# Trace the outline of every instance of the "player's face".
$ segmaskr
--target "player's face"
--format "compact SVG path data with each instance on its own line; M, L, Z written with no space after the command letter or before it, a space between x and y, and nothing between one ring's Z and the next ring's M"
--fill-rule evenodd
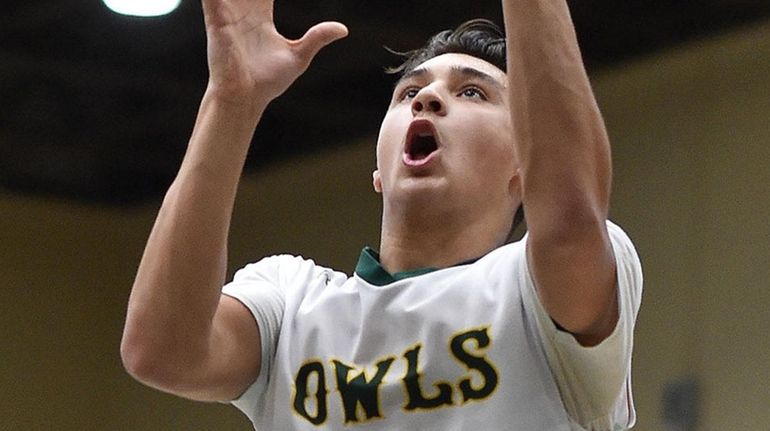
M395 88L390 105L381 127L377 147L377 170L374 174L374 186L377 191L383 193L386 203L423 196L437 198L442 202L482 209L490 205L503 206L511 215L518 198L518 181L505 73L490 63L472 56L452 53L432 58L405 75Z

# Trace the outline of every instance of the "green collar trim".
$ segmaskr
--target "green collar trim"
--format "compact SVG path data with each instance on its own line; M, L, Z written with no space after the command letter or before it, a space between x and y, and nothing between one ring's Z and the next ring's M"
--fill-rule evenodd
M365 247L361 253L355 271L360 277L369 283L376 286L384 286L395 282L401 280L426 274L433 272L440 268L431 267L399 272L392 274L380 265L380 257L378 253L369 247ZM479 259L474 259L460 263L456 266L472 263Z

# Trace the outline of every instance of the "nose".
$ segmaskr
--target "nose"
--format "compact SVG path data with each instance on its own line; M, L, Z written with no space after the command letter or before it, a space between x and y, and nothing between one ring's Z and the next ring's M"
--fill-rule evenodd
M446 115L446 106L436 91L426 86L425 88L421 89L412 101L411 109L414 116L418 115L420 113L426 113L428 112L439 115Z

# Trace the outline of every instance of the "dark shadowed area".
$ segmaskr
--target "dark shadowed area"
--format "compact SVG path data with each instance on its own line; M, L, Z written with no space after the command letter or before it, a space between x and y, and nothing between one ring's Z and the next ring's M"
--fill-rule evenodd
M179 165L206 80L205 39L199 2L186 0L172 15L158 18L132 18L114 15L100 1L52 0L23 1L6 0L0 26L0 185L14 191L59 196L86 202L123 204L145 202L162 194ZM376 133L394 79L384 75L383 67L399 62L382 47L405 50L419 46L429 35L473 17L484 17L501 22L500 4L496 1L474 2L463 1L413 2L398 0L383 2L297 0L277 2L276 14L279 30L289 37L297 37L318 20L335 19L349 25L351 37L323 51L306 75L269 109L257 132L247 167L251 171L289 155L304 154ZM570 2L586 61L591 70L729 29L770 15L770 3L764 0L642 1L587 0Z

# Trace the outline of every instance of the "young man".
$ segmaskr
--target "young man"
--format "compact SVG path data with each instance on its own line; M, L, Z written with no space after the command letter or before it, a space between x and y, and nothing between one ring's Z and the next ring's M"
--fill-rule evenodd
M641 269L631 242L619 228L607 221L610 181L609 142L583 67L565 0L504 0L506 39L488 23L476 21L438 35L406 61L380 131L373 185L383 198L382 234L379 254L365 248L352 277L294 256L273 256L243 268L225 288L226 241L236 188L251 137L264 108L300 75L320 48L347 34L341 23L319 23L298 41L287 41L274 30L271 0L203 0L211 76L189 147L178 175L167 194L143 256L131 297L122 347L123 361L131 374L148 385L192 399L230 401L246 413L258 429L606 430L631 428L635 420L630 389L630 368L633 327L641 296ZM526 207L528 234L521 242L506 244L519 205Z

